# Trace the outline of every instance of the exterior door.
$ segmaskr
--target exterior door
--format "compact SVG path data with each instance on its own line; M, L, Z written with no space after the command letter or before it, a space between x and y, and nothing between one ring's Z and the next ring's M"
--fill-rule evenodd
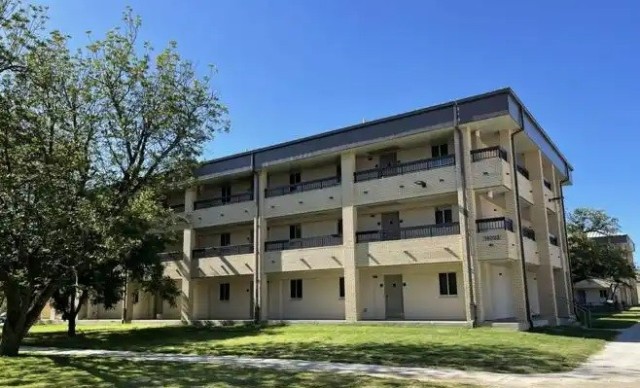
M534 273L527 273L527 284L529 299L530 313L535 316L540 314L540 307L538 289L537 275Z
M492 319L501 319L512 318L514 317L512 296L510 271L508 267L497 265L491 265L491 270L493 313Z
M400 239L400 231L399 212L391 212L389 213L382 213L381 218L382 234L383 240L393 240Z
M250 283L249 291L250 293L249 297L250 301L250 308L249 315L251 318L255 318L254 315L254 283L253 279Z
M385 319L404 319L403 293L403 284L402 275L385 275L384 278L385 302Z
M381 154L379 160L379 165L381 176L392 176L397 175L395 166L397 163L397 154L394 152L389 153Z

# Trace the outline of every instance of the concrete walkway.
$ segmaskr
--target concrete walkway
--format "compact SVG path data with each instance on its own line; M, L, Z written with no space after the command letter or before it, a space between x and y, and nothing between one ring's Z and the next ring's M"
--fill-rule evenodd
M609 384L613 387L640 387L640 323L622 332L615 341L608 343L603 351L593 356L584 364L571 372L561 373L524 375L466 371L446 369L403 367L391 367L376 365L323 362L276 359L261 359L231 356L207 356L99 350L82 350L27 347L23 349L24 353L33 355L60 356L109 357L126 359L130 361L155 361L197 363L209 363L234 367L244 367L265 368L296 371L359 374L381 377L402 378L429 381L437 380L454 381L487 386L508 388L515 387L602 387Z

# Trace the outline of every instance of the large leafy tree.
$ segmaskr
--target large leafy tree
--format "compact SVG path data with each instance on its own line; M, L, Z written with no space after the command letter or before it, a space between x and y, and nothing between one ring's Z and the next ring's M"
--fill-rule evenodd
M170 220L169 213L159 205L162 194L186 183L204 143L211 140L215 131L227 129L226 110L211 90L209 77L199 77L190 63L179 56L174 42L156 54L148 44L138 45L137 37L140 21L127 10L122 26L109 32L104 39L95 40L84 50L71 52L68 47L68 37L58 32L46 33L40 26L44 18L42 8L24 7L19 0L0 0L0 54L0 183L0 287L6 298L7 316L0 343L0 355L16 355L22 340L31 326L36 322L46 302L60 289L69 286L69 278L76 275L117 273L114 277L101 282L117 285L131 275L143 282L162 279L158 255L145 255L147 241L154 233L144 233L145 228L161 219ZM124 232L130 224L143 228L134 233Z
M577 208L569 216L567 224L569 253L571 263L573 282L591 278L599 278L611 281L614 287L635 276L633 265L628 261L620 247L613 244L606 237L616 234L620 230L618 220L608 215L604 211L586 208ZM600 236L605 238L594 238L594 236Z

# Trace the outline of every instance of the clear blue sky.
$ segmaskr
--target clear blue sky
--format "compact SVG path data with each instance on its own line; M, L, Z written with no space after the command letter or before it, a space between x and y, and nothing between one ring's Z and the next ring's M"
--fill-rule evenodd
M118 23L123 9L128 4L143 18L142 37L161 49L168 40L177 40L182 54L203 68L211 62L220 69L214 85L229 108L233 131L219 136L207 150L206 158L222 156L360 122L504 87L511 86L575 167L574 185L566 191L568 208L584 206L604 209L620 219L623 230L633 236L640 247L640 212L637 207L640 182L640 2L634 0L609 2L561 1L375 1L371 0L273 1L194 1L49 0L51 25L73 35L76 44L86 43L84 32L91 29L97 36Z

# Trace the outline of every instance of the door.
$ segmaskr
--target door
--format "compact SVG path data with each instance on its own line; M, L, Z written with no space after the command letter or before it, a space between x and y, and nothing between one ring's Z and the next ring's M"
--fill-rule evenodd
M402 275L385 275L384 278L385 302L385 319L404 319L403 294L403 284Z
M529 298L529 302L530 310L531 315L535 316L540 314L540 307L538 290L538 286L537 277L536 273L529 272L527 275L527 286Z
M514 318L512 295L510 270L507 266L491 265L491 271L493 311L493 315L492 319Z
M399 212L391 212L389 213L382 213L381 217L382 235L382 240L395 240L400 239L400 231Z
M254 314L254 281L250 281L249 291L250 293L249 297L250 301L250 307L249 316L254 319L255 319Z
M390 153L381 154L379 160L379 165L381 176L392 176L397 175L396 169L397 159L397 155L394 151Z

